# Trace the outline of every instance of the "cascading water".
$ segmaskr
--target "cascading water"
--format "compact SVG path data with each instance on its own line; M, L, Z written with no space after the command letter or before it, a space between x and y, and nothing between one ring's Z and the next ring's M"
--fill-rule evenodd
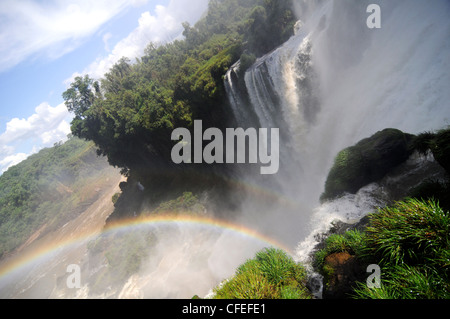
M282 135L280 150L280 169L284 172L275 177L282 186L280 192L299 203L296 215L308 215L308 227L298 224L296 236L300 241L297 258L303 261L315 242L306 236L317 230L326 231L334 218L349 220L360 218L381 203L373 200L373 192L363 192L356 197L345 197L334 203L318 204L327 174L338 151L382 129L392 127L412 134L443 128L449 124L450 114L450 73L450 3L446 1L375 1L381 6L381 29L369 29L366 23L369 14L366 9L373 1L330 1L294 1L298 9L299 29L289 41L274 51L260 58L245 73L245 86L247 97L238 88L237 73L238 63L226 75L226 88L232 109L242 126L249 126L254 123L263 127L279 127ZM291 217L286 217L286 224L292 223ZM346 209L347 214L335 213ZM281 210L274 214L284 214ZM286 227L279 232L287 232Z
M450 123L450 73L450 1L395 0L294 0L300 21L292 38L280 47L257 60L245 73L239 71L240 64L236 63L226 74L225 85L232 110L240 127L280 128L280 172L273 176L256 176L243 174L240 178L274 201L273 205L248 201L243 203L242 214L234 223L238 226L208 224L204 221L188 225L184 222L170 222L164 226L148 225L155 238L148 238L145 228L126 228L115 233L102 235L86 242L65 246L62 252L53 250L12 272L10 276L0 279L0 295L4 297L126 297L189 298L194 294L204 294L220 281L232 275L238 265L272 242L265 238L275 238L291 248L296 247L295 258L307 264L309 254L317 242L317 236L328 231L334 219L352 223L386 202L392 185L412 185L423 176L439 176L439 165L427 158L413 158L396 172L375 184L367 185L357 193L320 205L319 200L329 170L338 151L384 128L393 127L411 133L440 129ZM147 249L149 239L156 240L140 271L126 278L126 284L112 288L104 254L111 257L118 247L130 253L127 244L134 246L142 242ZM79 290L66 289L67 263L80 263L83 269L83 279L88 279ZM368 5L374 1L381 6L382 29L369 29L366 24ZM251 236L255 228L264 234L264 238ZM252 232L242 231L241 223L252 226ZM112 244L110 252L101 249L110 239ZM129 267L136 266L134 256L126 262Z

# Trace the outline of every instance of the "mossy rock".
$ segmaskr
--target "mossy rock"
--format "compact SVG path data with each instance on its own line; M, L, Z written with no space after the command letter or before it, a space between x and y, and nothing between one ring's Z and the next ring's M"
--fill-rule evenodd
M419 134L414 140L414 146L420 153L425 154L430 150L438 163L445 169L448 174L450 174L450 129L442 129L435 133L431 132L427 132Z
M347 193L356 193L361 187L377 181L382 178L394 168L408 159L413 151L412 143L414 135L404 133L396 129L385 129L368 138L362 140L355 145L342 150L337 156L333 166L329 173L325 186L325 190L321 197L321 202L339 197Z
M450 172L450 130L443 130L439 132L435 136L434 142L431 146L431 149L436 160L449 174Z

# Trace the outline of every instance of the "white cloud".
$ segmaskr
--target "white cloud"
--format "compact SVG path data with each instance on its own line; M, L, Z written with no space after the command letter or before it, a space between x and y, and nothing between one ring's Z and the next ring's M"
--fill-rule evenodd
M0 174L3 173L10 167L18 164L27 158L27 157L32 154L18 153L0 159Z
M135 7L139 7L147 4L149 0L130 0L132 6Z
M47 146L51 146L55 143L65 139L70 132L70 127L69 122L71 117L65 105L61 104L55 107L51 107L48 103L43 103L35 108L35 113L26 119L15 118L9 121L6 125L6 130L0 136L0 172L4 171L9 167L16 164L41 148ZM30 143L33 144L32 150L27 154L22 151L16 152L17 148L22 148Z
M147 4L149 0L74 0L70 3L63 0L53 0L42 2L30 0L0 0L0 72L16 65L26 59L41 54L51 58L56 58L74 49L87 37L97 32L102 25L130 5L135 7ZM132 59L143 54L144 48L151 42L159 43L171 41L182 33L181 23L185 21L194 24L207 9L208 0L171 0L167 6L157 5L153 14L147 11L142 13L138 21L138 26L130 34L115 45L107 56L100 57L81 72L95 78L101 78L123 55ZM64 104L52 107L46 102L35 108L35 113L27 118L14 118L7 123L6 129L0 136L0 173L19 162L38 150L64 139L70 132L71 117ZM106 32L102 39L106 49L111 49L109 41L113 35ZM77 72L64 83L69 84L74 77L81 74Z
M81 44L84 39L93 34L106 22L130 5L135 6L143 4L146 0L74 0L70 2L62 0L54 0L42 2L30 0L1 0L0 5L0 72L16 65L28 58L33 57L38 54L51 58L57 58L73 50Z
M10 144L12 142L18 142L33 137L39 137L44 142L45 138L41 136L51 130L58 128L62 121L70 115L64 103L52 108L48 103L43 103L35 108L35 113L26 119L15 118L9 121L6 125L6 131L0 135L0 143Z
M108 41L112 38L112 34L108 32L109 33L104 34L102 39L104 44L105 50L109 52L110 50L109 44Z
M62 140L65 140L68 134L71 132L70 125L67 121L63 120L59 124L56 128L43 132L40 136L40 138L44 144L45 145L49 145Z
M94 78L100 78L122 57L127 57L133 59L142 55L146 46L151 42L156 43L164 43L169 42L180 36L182 31L182 22L187 21L192 24L196 22L206 10L209 0L193 0L189 1L181 0L171 0L167 6L156 5L153 16L149 11L142 13L138 21L138 25L128 36L117 43L110 54L105 57L100 57L89 65L81 74L87 74ZM71 83L76 76L81 75L76 71L71 78L64 81L66 84Z

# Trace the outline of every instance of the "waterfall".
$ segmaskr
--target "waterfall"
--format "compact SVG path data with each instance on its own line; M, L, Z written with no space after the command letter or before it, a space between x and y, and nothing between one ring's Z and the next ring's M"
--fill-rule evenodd
M362 188L355 194L348 194L336 200L320 204L319 199L333 161L339 151L385 128L396 128L412 134L444 128L450 124L450 0L293 0L299 20L294 35L284 44L256 60L247 70L240 70L240 62L235 63L226 74L224 83L230 107L239 128L280 128L280 171L276 174L263 176L246 166L237 168L237 181L227 176L238 192L249 189L249 197L240 207L242 212L232 220L223 221L200 215L165 220L156 214L155 219L129 220L100 234L75 236L72 232L65 242L56 232L57 246L44 236L40 249L31 251L28 258L19 258L9 274L0 279L0 296L7 298L27 296L38 297L124 297L187 298L204 293L224 279L232 276L238 266L262 248L273 245L292 251L294 258L309 267L311 250L316 246L319 237L328 231L336 219L351 224L390 200L393 185L400 188L415 186L426 177L438 178L443 176L442 169L431 157L413 156L381 180ZM67 289L67 264L82 265L83 287L79 290ZM381 5L381 29L369 29L366 23L368 15L366 9L371 2ZM111 282L117 271L127 271L138 264L141 268L122 284ZM118 267L108 261L117 254ZM147 254L136 254L141 245ZM79 227L74 224L68 228L78 231ZM317 288L320 296L320 283Z
M314 229L330 223L326 216L332 216L337 209L356 205L354 199L343 199L347 204L319 205L319 199L326 177L335 157L339 151L385 128L392 127L414 134L446 127L450 119L450 18L450 3L444 0L429 2L419 1L377 1L381 8L382 25L380 29L368 29L366 22L369 15L365 10L374 1L296 1L299 21L295 35L283 45L259 59L244 73L245 95L242 88L238 89L237 72L239 64L234 65L225 78L227 94L234 113L242 125L259 125L263 127L279 127L282 138L280 153L280 169L285 169L276 178L281 186L281 192L298 203L297 211L288 217L283 210L274 212L274 219L285 219L285 224L298 223L296 236L301 243ZM368 211L368 205L362 205L358 209ZM280 232L290 231L283 228Z

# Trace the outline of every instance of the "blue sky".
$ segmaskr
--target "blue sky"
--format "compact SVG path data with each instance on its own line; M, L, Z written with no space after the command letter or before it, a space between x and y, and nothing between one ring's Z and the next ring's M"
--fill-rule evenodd
M65 107L61 96L76 75L87 74L98 79L123 55L132 59L142 55L144 49L149 42L164 43L180 36L182 31L181 22L186 21L194 24L207 8L208 0L56 0L0 0L0 174L9 167L16 164L28 156L65 138L70 131L71 116Z

